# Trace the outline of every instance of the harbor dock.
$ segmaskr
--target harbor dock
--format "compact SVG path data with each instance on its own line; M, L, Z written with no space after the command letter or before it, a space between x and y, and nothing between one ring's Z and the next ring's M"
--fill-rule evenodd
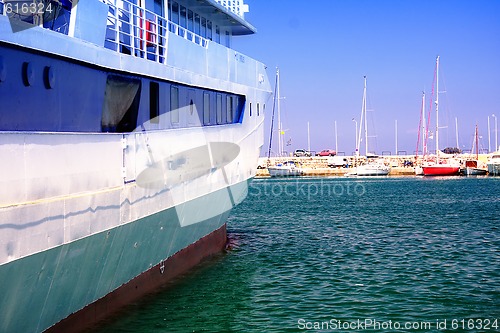
M259 158L259 162L256 177L269 177L269 173L267 169L267 165L274 165L288 161L292 161L298 165L300 165L304 172L303 176L343 176L350 172L352 172L356 165L360 165L366 162L366 157L362 156L357 158L354 156L342 156L348 161L348 167L328 167L328 157L312 156L314 157L271 157L268 162L268 158L264 157ZM391 170L388 176L415 176L414 166L416 163L416 159L414 155L390 155L388 156L379 156L384 160L384 164L390 166ZM471 154L463 154L456 157L465 161ZM478 159L487 161L489 154L481 154ZM421 155L417 158L421 161Z

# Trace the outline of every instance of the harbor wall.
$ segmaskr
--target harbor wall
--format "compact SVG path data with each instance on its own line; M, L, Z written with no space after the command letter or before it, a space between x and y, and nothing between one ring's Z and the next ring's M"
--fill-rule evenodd
M366 162L366 157L362 156L356 158L356 156L341 156L347 159L349 167L328 167L328 157L312 156L314 157L270 157L272 158L262 157L259 158L258 169L256 173L256 177L268 177L269 173L267 169L267 165L275 165L287 161L292 161L301 166L304 171L304 176L343 176L347 173L351 172L355 166ZM390 176L415 176L414 166L422 160L422 156L415 157L415 155L389 155L387 156L380 156L380 159L383 159L385 164L391 167ZM472 158L470 154L462 154L455 156L456 159L464 161L468 159L475 159L475 154ZM490 155L488 154L479 154L479 161L486 163Z

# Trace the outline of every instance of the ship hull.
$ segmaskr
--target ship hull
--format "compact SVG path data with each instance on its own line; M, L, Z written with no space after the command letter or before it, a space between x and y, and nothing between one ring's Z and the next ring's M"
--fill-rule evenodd
M423 166L423 172L424 176L443 176L458 175L461 167L457 166L435 165L433 166Z
M357 176L386 176L390 173L390 169L389 167L381 166L376 166L365 165L357 167Z
M225 223L231 209L246 197L250 180L254 177L263 137L264 109L271 92L264 65L225 46L207 40L197 43L169 30L157 41L155 57L136 47L146 42L141 34L137 45L116 39L117 48L106 48L112 28L123 29L123 25L110 26L106 21L112 13L122 13L127 8L113 8L99 1L83 1L71 15L75 22L72 33L68 35L35 26L13 34L7 16L0 15L0 155L4 163L0 164L0 294L0 332L41 332L49 329L78 331L185 271L206 257L222 249L225 241Z
M225 224L218 229L212 232L141 274L127 283L93 303L88 305L81 310L71 315L47 330L46 333L63 333L78 332L90 328L95 324L123 308L123 307L136 301L145 295L153 293L173 279L185 273L190 269L198 264L206 258L221 252L225 248L227 239L226 228Z
M500 176L500 163L496 162L498 163L489 163L487 164L488 170L489 175L496 176Z
M301 176L304 174L303 170L299 168L281 167L269 167L268 170L271 178L272 177L290 177Z
M0 300L2 307L0 331L5 332L21 331L26 332L41 332L70 316L66 321L54 327L54 331L65 331L69 327L76 332L101 319L133 300L152 291L174 277L200 262L204 258L222 249L225 243L225 222L231 210L228 210L199 222L184 227L180 219L178 207L173 207L142 218L80 239L69 243L36 253L0 266L0 281L3 290ZM219 190L184 204L184 210L195 210L210 204L215 205L225 198L229 190L233 196L243 198L247 193L247 181L231 187Z

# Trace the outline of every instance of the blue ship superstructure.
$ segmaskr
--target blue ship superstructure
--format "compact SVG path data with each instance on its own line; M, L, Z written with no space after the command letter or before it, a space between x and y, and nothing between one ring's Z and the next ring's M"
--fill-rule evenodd
M240 1L187 0L183 1L135 0L34 1L37 5L52 12L22 12L23 1L0 0L0 172L3 178L0 184L0 332L78 331L162 284L223 247L226 235L225 222L230 210L246 196L248 181L254 176L263 136L264 111L271 91L264 64L230 48L232 37L256 32L242 15L246 8Z

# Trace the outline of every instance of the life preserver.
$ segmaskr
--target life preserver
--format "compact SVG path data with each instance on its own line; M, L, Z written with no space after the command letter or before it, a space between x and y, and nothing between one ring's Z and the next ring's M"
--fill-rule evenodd
M152 47L156 46L156 42L157 38L156 33L156 25L152 20L146 19L145 22L145 28L146 46L148 47ZM139 26L140 46L142 50L143 44L143 23L144 19L142 17L142 12L140 13L139 22Z

